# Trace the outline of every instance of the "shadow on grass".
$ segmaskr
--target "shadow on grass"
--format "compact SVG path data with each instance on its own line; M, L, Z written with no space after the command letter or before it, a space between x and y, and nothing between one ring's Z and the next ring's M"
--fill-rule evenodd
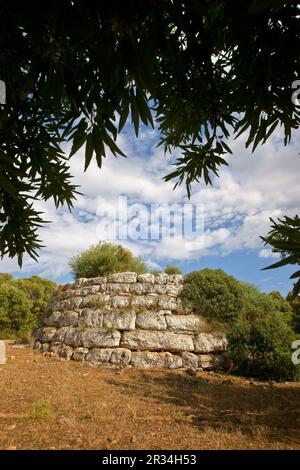
M110 384L122 387L123 392L136 397L147 397L160 404L176 405L173 416L180 421L187 420L201 432L210 427L215 431L239 432L248 436L257 438L261 432L270 440L285 443L300 443L300 387L293 387L289 385L273 386L263 383L249 384L245 381L232 381L227 377L190 377L183 373L175 372L167 372L158 374L149 371L141 373L138 379L133 382L123 380L122 376L108 380Z

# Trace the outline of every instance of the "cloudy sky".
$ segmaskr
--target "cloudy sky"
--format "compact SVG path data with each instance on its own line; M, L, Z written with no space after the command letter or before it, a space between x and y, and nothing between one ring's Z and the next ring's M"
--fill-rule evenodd
M119 196L127 197L132 222L140 221L144 229L148 216L147 211L153 203L156 212L161 206L165 212L170 204L191 203L204 209L204 237L201 249L190 251L185 239L166 237L164 230L159 240L132 239L135 231L134 222L130 230L131 238L118 241L145 260L150 268L163 267L168 262L178 265L185 272L206 267L221 268L241 280L255 284L264 291L279 290L285 295L293 283L287 278L294 271L288 267L275 270L261 271L262 267L274 262L274 255L261 241L259 236L267 234L269 227L269 217L279 217L284 214L292 215L299 214L300 191L298 181L300 166L299 148L300 138L295 140L287 147L283 146L281 137L278 133L270 142L257 149L254 154L245 149L243 137L231 143L233 155L228 157L229 167L222 169L219 178L215 178L210 188L200 184L194 185L191 200L187 199L184 186L173 190L173 182L163 182L161 178L172 170L171 163L176 155L165 157L162 148L156 148L158 136L152 129L143 129L138 140L128 127L119 140L119 144L127 155L128 159L109 156L99 171L94 161L87 171L83 173L84 153L82 149L70 161L74 182L79 185L82 195L78 197L71 213L66 208L55 209L52 203L39 202L38 206L44 213L44 218L53 222L39 231L45 246L41 251L38 263L26 257L21 271L14 260L6 259L1 261L0 271L13 273L16 277L37 274L62 282L71 278L67 260L74 254L107 237L106 227L115 228L113 208L117 206ZM202 219L195 222L201 227Z

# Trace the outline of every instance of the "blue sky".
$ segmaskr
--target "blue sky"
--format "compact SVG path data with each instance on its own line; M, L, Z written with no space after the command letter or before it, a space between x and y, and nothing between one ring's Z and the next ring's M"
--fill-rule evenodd
M264 291L278 290L285 294L292 288L292 282L288 278L294 269L284 268L276 270L261 271L261 268L275 261L273 253L261 243L259 236L267 233L269 229L269 217L279 217L284 214L292 215L299 214L300 191L298 181L300 167L299 148L300 138L295 140L287 147L283 146L282 135L276 134L272 140L252 153L244 146L245 136L230 143L234 154L228 157L229 166L220 170L220 178L214 178L211 188L199 183L193 186L191 201L188 201L184 186L173 191L173 182L165 183L161 178L171 171L176 155L165 156L162 147L157 148L158 134L150 129L142 128L140 138L136 139L129 126L117 141L128 158L108 156L100 171L94 161L84 174L84 149L80 150L70 161L74 182L81 186L80 190L83 195L78 197L71 214L65 207L56 210L52 202L37 202L37 208L44 212L45 219L53 222L40 230L40 236L46 246L41 250L38 264L26 256L22 269L18 268L16 261L5 258L1 262L0 271L24 277L36 274L63 282L72 278L68 266L68 258L104 238L103 225L105 221L100 215L102 210L116 205L119 195L127 196L129 204L162 204L191 203L201 205L204 211L204 244L201 250L191 253L186 250L185 241L180 239L142 240L121 240L120 242L146 261L150 269L162 267L168 262L179 265L184 273L205 267L222 269L243 281L253 283Z

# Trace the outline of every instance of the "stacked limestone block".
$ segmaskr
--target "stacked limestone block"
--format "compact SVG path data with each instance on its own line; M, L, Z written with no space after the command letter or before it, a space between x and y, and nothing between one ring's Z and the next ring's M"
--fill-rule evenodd
M125 272L102 277L78 280L59 287L54 294L47 309L43 327L34 331L35 347L47 355L93 363L150 368L193 368L212 369L222 366L224 360L222 354L227 348L227 340L222 333L211 330L205 319L183 308L180 296L183 285L182 275L152 274L148 273L140 275L132 272Z

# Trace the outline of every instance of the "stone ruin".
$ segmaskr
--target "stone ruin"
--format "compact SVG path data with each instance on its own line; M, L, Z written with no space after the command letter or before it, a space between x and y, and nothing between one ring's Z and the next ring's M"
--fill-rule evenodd
M183 307L180 296L184 281L182 275L152 274L148 273L139 275L133 272L124 272L101 277L77 280L58 287L54 293L45 313L44 326L34 331L35 347L46 355L92 363L143 368L188 368L210 370L223 367L226 362L222 353L227 349L227 340L222 332L213 330L205 318L195 314Z

